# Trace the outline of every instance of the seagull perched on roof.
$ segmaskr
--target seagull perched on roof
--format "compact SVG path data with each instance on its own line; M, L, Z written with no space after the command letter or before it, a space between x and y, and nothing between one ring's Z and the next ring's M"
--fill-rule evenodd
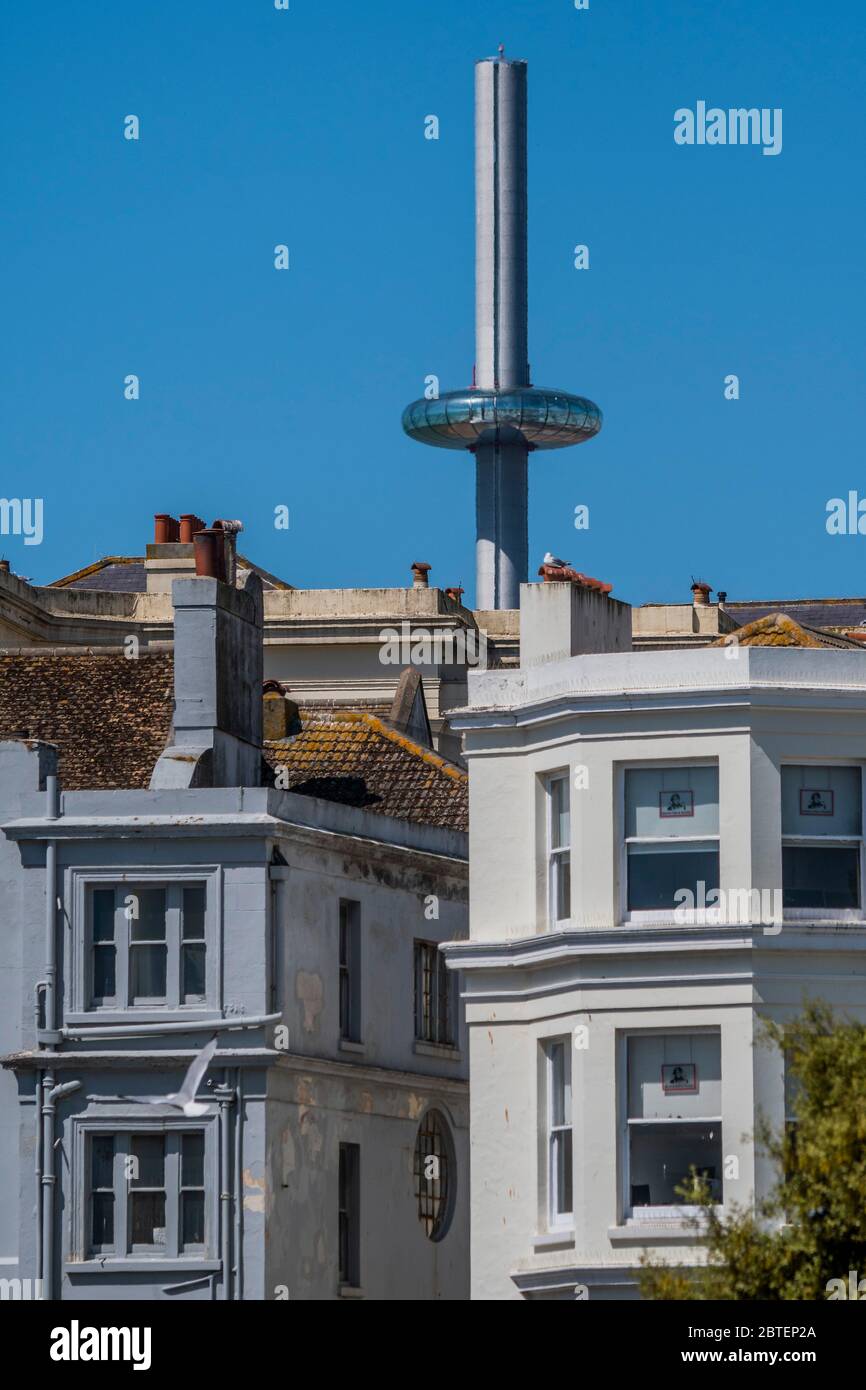
M570 562L554 556L551 552L547 551L544 556L542 564L562 568L567 568Z
M179 1091L160 1096L124 1096L123 1099L156 1105L170 1105L182 1111L189 1118L204 1115L208 1110L208 1105L196 1102L195 1097L199 1087L217 1050L217 1038L215 1034L208 1043L196 1054L185 1075Z

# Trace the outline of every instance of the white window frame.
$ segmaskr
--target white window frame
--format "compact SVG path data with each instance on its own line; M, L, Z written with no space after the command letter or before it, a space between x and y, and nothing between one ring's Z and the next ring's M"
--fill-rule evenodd
M706 844L710 842L718 845L721 889L723 887L721 873L722 868L721 835L692 835L655 837L627 836L626 773L633 770L685 770L701 767L715 767L719 772L719 822L721 826L721 779L719 759L711 757L683 758L635 761L621 764L619 768L619 920L622 925L632 922L669 923L674 922L674 912L678 911L677 921L682 920L683 925L700 922L699 909L643 909L629 910L628 905L629 844Z
M550 930L555 930L572 920L573 909L572 848L571 821L572 809L570 772L566 769L544 775L545 807L545 855L547 924ZM554 785L564 783L567 799L569 822L569 843L554 847ZM567 917L556 917L556 904L558 900L558 890L562 864L567 864L569 871L569 911Z
M570 1035L544 1039L542 1046L544 1051L545 1109L546 1199L548 1229L552 1231L572 1228L574 1224L574 1108L572 1042ZM560 1140L567 1134L571 1135L571 1176L572 1208L566 1211L558 1208L559 1178L558 1169L564 1147ZM571 1093L571 1109L562 1123L554 1123L555 1074L556 1070L555 1053L561 1049L563 1061L563 1097L567 1091Z
M620 1136L622 1180L621 1201L622 1218L625 1224L637 1227L661 1222L684 1221L701 1215L703 1208L696 1204L657 1205L639 1208L639 1215L633 1212L631 1200L631 1134L633 1128L668 1124L701 1126L711 1124L718 1124L721 1136L723 1132L723 1116L702 1116L691 1119L649 1119L633 1118L628 1115L629 1057L629 1039L644 1036L665 1037L707 1035L719 1037L721 1050L721 1028L712 1026L693 1026L684 1028L632 1029L620 1033L618 1074L620 1081ZM720 1215L724 1209L724 1162L722 1163L722 1199L713 1205ZM722 1141L722 1153L724 1161L724 1147Z
M823 759L819 761L792 757L780 761L780 787L782 767L814 768L857 768L860 773L860 809L861 835L789 835L781 831L781 806L780 811L780 838L781 852L787 847L849 848L854 847L859 849L858 863L860 904L858 908L799 908L783 907L783 921L806 922L826 921L859 923L866 920L866 885L863 880L866 869L866 839L864 835L864 814L866 810L866 796L863 791L866 780L866 767L863 762L855 759ZM784 897L784 869L782 861L780 865L782 882L781 889Z

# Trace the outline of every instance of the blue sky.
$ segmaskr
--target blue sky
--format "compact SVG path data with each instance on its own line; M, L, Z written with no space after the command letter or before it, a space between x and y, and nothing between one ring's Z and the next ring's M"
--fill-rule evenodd
M530 460L530 570L550 548L633 602L687 599L692 574L738 598L866 593L866 537L826 534L826 501L865 486L863 93L866 81L862 0L595 0L582 12L569 0L293 0L285 13L268 0L151 0L146 4L44 1L3 7L0 76L2 163L2 495L45 498L43 545L0 537L15 570L43 583L108 553L142 553L156 510L243 518L242 550L298 586L407 584L412 560L430 562L432 583L474 585L474 471L471 457L412 444L400 431L401 410L435 372L446 390L470 381L473 358L472 62L498 47L530 61L530 353L535 381L589 395L606 414L602 435L588 444ZM675 109L707 104L783 108L783 153L772 159L754 147L677 147L673 139ZM590 271L573 269L574 244L590 245ZM275 244L289 244L291 270L273 270ZM590 506L590 530L573 530L575 505ZM125 115L141 118L140 141L123 139ZM139 374L141 399L124 400L126 374ZM425 115L439 115L439 142L424 140ZM724 400L726 374L740 376L740 400ZM290 507L290 530L274 530L276 506Z

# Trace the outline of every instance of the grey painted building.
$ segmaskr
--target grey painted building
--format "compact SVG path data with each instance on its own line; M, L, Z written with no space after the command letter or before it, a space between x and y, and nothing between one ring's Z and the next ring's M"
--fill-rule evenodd
M0 1205L0 1276L41 1281L43 1296L61 1299L467 1298L468 1294L467 1061L456 991L440 962L437 943L467 935L467 840L458 825L464 775L405 740L387 744L406 779L415 761L420 798L439 787L438 825L280 788L281 740L271 738L262 759L262 610L260 581L253 575L240 590L208 577L175 581L175 659L165 655L8 658L0 676L0 827L0 1051L0 1168L6 1200ZM58 748L28 724L25 705L56 672L65 661L64 696L55 695ZM216 1034L218 1049L198 1091L201 1113L187 1114L159 1098L178 1091L193 1056ZM173 694L172 733L161 754L151 732ZM17 730L10 709L17 689L24 710Z

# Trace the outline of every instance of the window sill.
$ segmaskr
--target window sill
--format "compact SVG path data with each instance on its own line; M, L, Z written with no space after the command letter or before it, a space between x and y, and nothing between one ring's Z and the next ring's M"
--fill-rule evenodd
M64 1273L68 1275L81 1274L100 1275L148 1273L181 1273L200 1274L219 1271L222 1267L220 1260L193 1257L185 1258L142 1257L116 1258L108 1256L78 1261L64 1261Z
M222 1013L215 1009L197 1005L180 1009L174 1008L162 1009L151 1007L131 1007L125 1010L115 1008L105 1009L97 1008L86 1011L69 1012L65 1015L64 1023L69 1026L81 1027L89 1025L97 1027L135 1023L160 1023L193 1021L198 1022L208 1021L221 1022L225 1021Z
M706 1229L696 1228L692 1221L684 1214L669 1217L657 1217L644 1219L632 1217L625 1218L624 1224L607 1229L611 1243L657 1243L668 1240L678 1243L696 1243L702 1241L706 1234ZM716 1211L720 1216L723 1212L723 1207L717 1206ZM695 1208L696 1213L701 1209Z
M866 917L860 909L829 909L823 907L790 909L783 909L782 924L830 925L836 927L841 925L862 926L866 925Z
M338 1291L339 1298L354 1299L364 1299L365 1295L363 1289L359 1286L340 1284Z
M417 1055L452 1061L459 1061L463 1057L460 1049L450 1044L431 1043L419 1040L415 1040L413 1044L413 1052Z
M575 1226L570 1226L537 1233L533 1236L531 1241L533 1249L538 1252L556 1248L573 1247L575 1242Z
M362 1042L340 1038L338 1041L338 1051L359 1055L366 1055L366 1044Z

